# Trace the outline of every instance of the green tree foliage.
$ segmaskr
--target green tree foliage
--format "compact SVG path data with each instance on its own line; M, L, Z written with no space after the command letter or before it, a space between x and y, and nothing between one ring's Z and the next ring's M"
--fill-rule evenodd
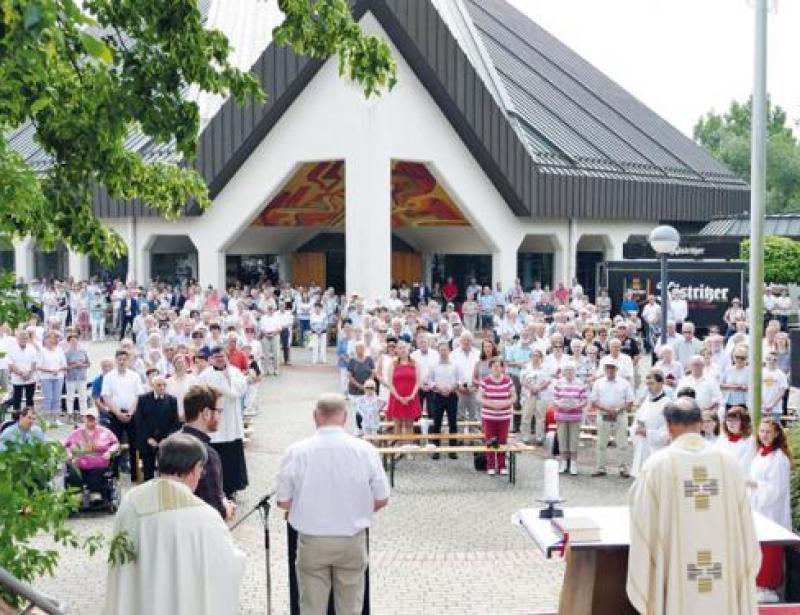
M192 199L204 208L210 204L203 179L188 166L146 161L124 146L126 136L139 129L158 143L173 143L184 163L196 157L200 111L184 94L191 88L231 96L241 102L251 99L262 101L265 95L256 78L229 65L230 44L221 32L204 29L196 0L83 0L81 9L76 0L3 0L0 4L0 233L34 236L45 248L59 239L76 250L90 254L108 263L125 251L121 238L92 215L91 196L97 185L105 186L112 197L121 200L140 199L169 219L177 217ZM362 85L367 96L394 85L395 65L386 42L363 33L353 19L346 0L280 0L287 19L275 30L275 41L315 58L339 57L341 72ZM6 143L7 132L30 121L36 127L36 138L53 160L50 169L37 174Z
M800 211L800 143L787 123L787 113L779 106L769 105L767 131L768 136L767 153L767 207L769 214L790 211ZM717 159L746 181L750 180L752 103L733 102L727 113L721 115L711 111L699 120L694 129L694 139L708 150Z
M40 549L30 545L30 540L42 532L49 533L57 547L86 548L92 554L101 546L102 538L97 535L83 537L67 524L70 515L78 507L78 497L74 491L56 491L48 487L66 461L66 452L58 442L35 442L23 443L9 442L0 456L0 550L0 565L22 581L30 582L43 574L53 574L60 554L57 549ZM10 604L16 604L16 597L0 590L0 597Z
M800 278L800 242L785 237L775 236L769 236L765 238L764 257L764 282L782 284L797 283ZM750 260L750 243L748 239L741 243L740 252L742 260Z
M118 200L140 199L168 219L176 218L191 200L206 208L210 203L204 181L187 163L197 155L199 108L184 95L191 88L233 97L240 102L266 99L256 78L229 65L230 44L221 32L204 29L196 0L81 0L26 0L0 0L0 235L33 236L42 247L52 247L57 240L108 263L124 253L122 239L93 215L91 193L102 185ZM60 545L97 549L98 537L80 538L66 522L78 503L75 495L46 488L65 460L63 449L56 442L12 447L0 455L0 565L26 582L55 569L58 551L37 549L29 540L44 530ZM394 86L396 66L386 42L363 33L353 19L346 0L279 0L286 19L274 32L275 42L320 60L337 54L341 73L362 86L367 97ZM53 161L47 171L35 170L7 144L7 134L30 121L36 129L36 139ZM137 129L162 144L173 144L183 163L148 162L124 146L125 139ZM12 275L0 277L0 321L16 326L26 316L24 292L15 288ZM110 560L116 564L131 556L129 546L117 536L111 543Z

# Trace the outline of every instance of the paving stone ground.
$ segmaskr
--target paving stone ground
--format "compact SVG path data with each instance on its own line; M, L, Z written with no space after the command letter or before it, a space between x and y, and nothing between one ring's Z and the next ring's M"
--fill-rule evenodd
M542 485L542 456L519 455L517 486L510 485L504 477L490 477L473 471L471 456L435 461L420 455L399 464L390 506L378 515L370 535L372 612L376 614L431 615L443 614L514 615L556 608L563 574L563 563L544 559L520 529L511 525L511 516L517 509L534 506ZM313 432L311 413L317 394L336 390L337 378L333 367L306 365L304 354L296 353L299 364L284 368L280 376L267 379L260 387L260 413L254 421L255 432L246 450L251 485L240 499L240 511L248 510L272 485L285 447ZM63 551L55 577L40 580L36 587L67 602L72 614L90 615L100 612L99 599L104 593L106 571L105 552L91 557L81 551ZM258 615L266 612L265 570L262 525L255 515L234 532L235 541L249 556L241 597L240 613ZM570 505L613 505L622 503L630 482L616 477L595 480L589 477L593 454L582 448L580 460L581 476L561 479L562 495ZM273 613L288 614L288 583L285 525L282 515L274 509L270 517ZM78 518L71 522L79 532L110 534L112 518L109 514ZM112 353L112 344L97 344L89 348L95 361ZM49 545L49 538L42 536L38 544Z

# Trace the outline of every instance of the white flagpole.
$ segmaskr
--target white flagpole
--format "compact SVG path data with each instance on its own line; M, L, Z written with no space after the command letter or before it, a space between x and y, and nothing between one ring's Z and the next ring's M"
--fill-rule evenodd
M768 0L755 0L754 77L752 104L751 206L750 229L749 304L751 314L749 338L751 412L756 428L760 421L762 405L762 362L764 263L764 221L766 198L766 175L767 71L767 24Z

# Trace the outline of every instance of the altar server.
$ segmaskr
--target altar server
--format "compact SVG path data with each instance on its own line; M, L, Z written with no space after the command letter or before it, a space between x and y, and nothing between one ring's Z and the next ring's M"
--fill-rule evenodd
M702 412L694 400L685 398L666 405L664 412L672 443L649 458L629 493L631 538L628 567L627 594L632 604L641 614L664 615L676 613L724 613L728 615L750 615L756 612L755 577L760 564L761 553L756 536L743 474L735 460L710 444L701 436Z
M755 454L750 466L751 505L752 509L791 531L790 486L791 456L785 434L779 422L771 418L764 418L759 426ZM756 580L759 602L778 602L777 591L783 583L784 547L779 545L762 546L762 564Z

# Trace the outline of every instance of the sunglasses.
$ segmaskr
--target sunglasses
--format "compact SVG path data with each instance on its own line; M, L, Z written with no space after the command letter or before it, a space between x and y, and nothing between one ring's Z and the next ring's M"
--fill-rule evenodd
M745 360L748 358L744 356L735 356L735 359L738 360Z

